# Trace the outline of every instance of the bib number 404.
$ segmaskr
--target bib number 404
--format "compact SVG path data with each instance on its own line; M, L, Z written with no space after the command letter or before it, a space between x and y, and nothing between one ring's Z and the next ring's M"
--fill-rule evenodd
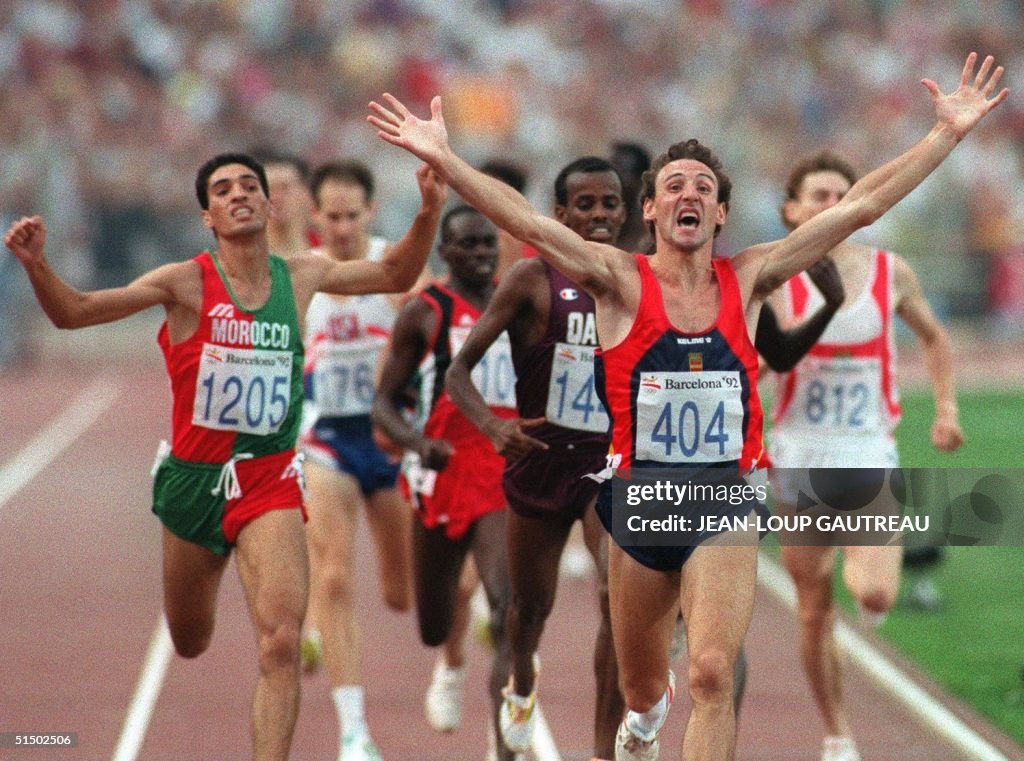
M730 436L725 427L725 404L720 400L708 419L702 421L700 409L694 401L689 400L675 405L671 402L666 403L654 426L650 437L652 442L664 446L664 455L668 460L675 456L674 448L678 447L680 455L688 459L693 457L703 449L720 456L725 455Z

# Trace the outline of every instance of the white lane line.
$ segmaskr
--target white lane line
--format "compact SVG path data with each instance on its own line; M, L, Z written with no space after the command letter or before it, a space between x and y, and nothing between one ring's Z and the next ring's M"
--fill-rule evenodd
M107 379L101 378L96 380L84 391L55 419L9 460L0 467L0 509L77 439L105 412L112 406L120 392L120 386Z
M956 715L913 682L911 678L843 621L837 620L835 627L835 637L840 648L881 687L900 701L925 724L930 727L965 754L964 758L976 761L1007 761L1007 757L968 726ZM795 610L796 600L795 590L788 573L777 563L763 553L759 554L758 581L789 608Z
M139 680L111 761L135 761L140 750L173 654L173 647L165 617L161 614L153 633Z
M549 726L538 702L535 706L536 715L536 724L531 746L537 761L562 761Z

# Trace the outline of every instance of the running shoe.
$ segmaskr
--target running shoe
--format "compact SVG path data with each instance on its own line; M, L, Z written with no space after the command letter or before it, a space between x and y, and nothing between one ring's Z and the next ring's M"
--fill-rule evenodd
M938 587L930 577L924 577L913 581L901 603L901 608L930 612L936 612L942 608L942 597Z
M444 656L439 656L435 664L431 682L425 694L424 705L425 716L432 728L439 732L446 733L454 731L459 725L461 721L463 694L466 672L465 667L457 668L450 668L445 661Z
M340 752L337 761L382 761L379 750L369 735L364 732L343 733Z
M523 697L513 691L513 680L511 676L508 685L501 691L504 699L499 711L499 722L502 739L506 747L513 752L522 753L530 748L536 724L536 706L537 684L539 680L539 658L535 653L533 658L534 674L534 688L530 695Z
M667 690L668 704L659 724L652 732L643 732L630 725L635 713L629 710L624 721L620 725L616 736L615 751L615 761L657 761L660 750L658 735L666 719L674 697L675 685L675 678L674 674L670 669Z
M827 736L823 742L822 750L820 761L861 761L861 757L854 741L851 737L845 736Z
M300 645L300 652L301 666L304 673L309 674L317 673L323 661L323 652L321 635L317 629L310 629L303 634Z
M478 585L470 600L471 626L474 636L478 643L490 651L494 652L495 646L491 632L491 611L482 585Z

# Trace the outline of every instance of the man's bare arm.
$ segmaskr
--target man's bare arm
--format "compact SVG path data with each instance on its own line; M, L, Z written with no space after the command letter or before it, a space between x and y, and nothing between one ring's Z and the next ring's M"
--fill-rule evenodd
M755 347L774 372L789 372L819 339L835 314L845 300L845 292L837 269L833 260L826 256L810 267L808 273L826 301L811 317L788 329L783 329L770 301L766 300L762 306L755 336Z
M755 294L766 295L797 273L805 269L857 230L874 222L924 180L949 154L980 120L1008 96L1007 88L992 96L1003 72L1002 65L992 70L994 59L989 55L974 75L977 53L971 53L964 64L958 89L949 94L943 94L933 80L921 80L931 94L937 122L927 136L907 151L859 180L839 203L800 226L783 240L750 248L737 255L737 266L752 266L759 269L755 282Z
M443 469L453 450L449 442L426 437L408 422L403 412L407 397L407 390L427 346L428 336L434 331L436 316L423 299L415 299L405 306L395 322L390 343L382 361L371 416L373 424L381 430L395 446L419 453L423 466L437 470Z
M422 198L422 204L408 231L399 241L389 248L379 261L337 261L330 257L312 257L322 269L313 290L337 294L390 293L404 293L414 286L423 271L434 242L441 213L447 194L446 184L428 165L421 165L416 174Z
M600 295L615 288L616 265L621 265L623 258L617 248L602 244L589 242L556 220L541 214L517 191L502 181L480 172L455 154L449 144L439 96L431 101L431 120L421 120L414 115L397 99L386 93L382 97L387 106L371 101L368 121L378 129L378 135L386 141L410 152L432 166L465 201L518 239L534 246L547 261L594 295Z
M80 291L59 277L46 260L44 249L47 228L40 216L21 219L12 224L5 236L5 244L23 265L38 300L44 311L57 328L72 329L112 322L157 305L169 306L176 301L175 289L190 265L186 263L168 264L146 273L126 286L94 291Z
M500 418L494 414L473 382L470 373L496 339L510 327L523 310L530 308L529 279L522 276L523 266L512 268L500 283L485 311L470 332L463 346L453 359L446 373L445 386L453 401L472 423L492 441L498 454L509 459L516 459L535 449L547 449L547 445L529 436L523 430L543 422L543 418L529 420Z
M951 452L957 449L965 439L960 426L956 398L952 348L947 334L926 300L917 277L907 263L901 259L895 259L894 287L896 300L896 312L912 330L920 343L935 400L935 414L931 434L933 445L941 451Z

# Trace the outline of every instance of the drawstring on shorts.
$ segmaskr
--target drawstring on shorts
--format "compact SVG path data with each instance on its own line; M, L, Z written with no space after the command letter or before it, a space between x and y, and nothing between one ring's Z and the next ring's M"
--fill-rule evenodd
M303 465L305 457L305 452L297 451L287 466L283 471L280 478L283 480L290 477L296 478L302 494L306 495L306 485Z
M242 497L242 491L238 479L236 467L236 463L241 460L251 459L255 456L251 453L239 453L232 456L224 465L221 470L216 487L210 491L214 495L220 494L223 487L224 499L231 500Z

